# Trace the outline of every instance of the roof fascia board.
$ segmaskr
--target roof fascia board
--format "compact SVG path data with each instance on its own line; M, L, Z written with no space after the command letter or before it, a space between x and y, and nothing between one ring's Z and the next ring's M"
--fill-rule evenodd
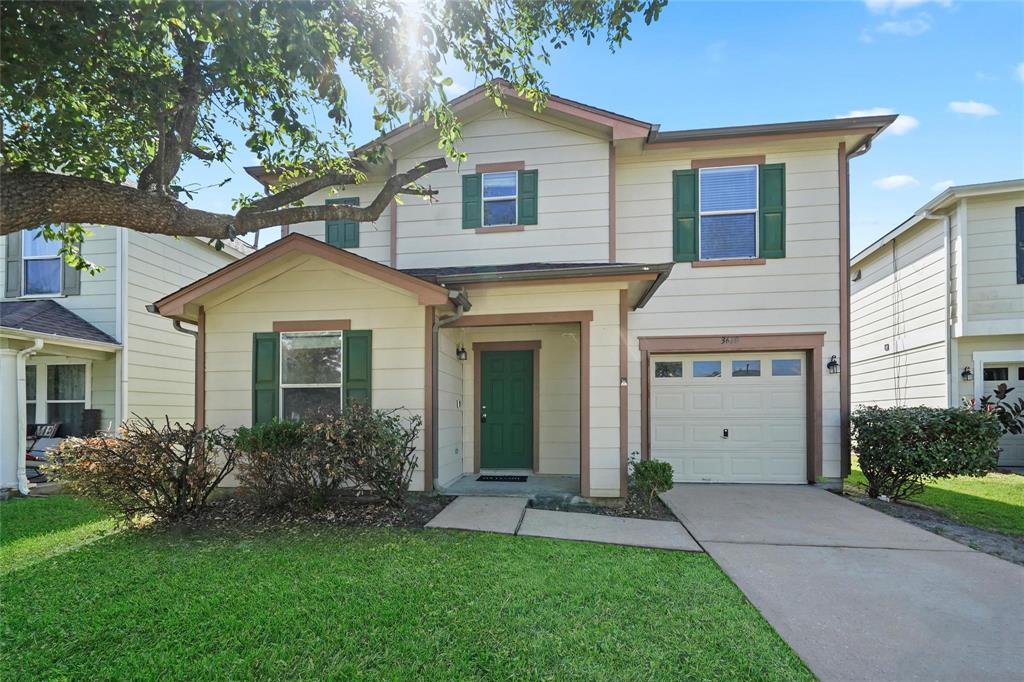
M86 340L73 337L37 332L23 329L3 326L0 330L4 336L26 340L40 339L48 343L71 347L108 352L115 352L121 349L121 344Z

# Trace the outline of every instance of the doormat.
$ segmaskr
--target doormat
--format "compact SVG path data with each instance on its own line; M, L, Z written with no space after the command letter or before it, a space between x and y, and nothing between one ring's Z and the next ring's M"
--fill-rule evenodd
M528 477L524 475L481 475L475 480L485 482L514 482L521 483L527 481Z

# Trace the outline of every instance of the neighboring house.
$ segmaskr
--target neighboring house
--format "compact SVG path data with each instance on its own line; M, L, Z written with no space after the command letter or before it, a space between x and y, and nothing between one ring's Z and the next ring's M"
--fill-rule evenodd
M483 470L560 475L585 496L621 496L624 492L630 454L671 461L678 481L802 483L839 479L848 469L846 373L848 269L848 159L862 153L894 117L885 116L683 131L661 131L654 125L554 96L540 114L511 94L506 116L478 88L452 102L463 122L464 162L423 178L437 193L430 202L406 196L373 223L336 222L291 225L283 239L154 303L163 316L200 325L201 410L206 424L234 427L368 398L375 408L403 408L425 419L413 489L447 488ZM392 156L361 185L313 195L306 202L343 201L365 204L380 190L385 177L439 154L432 128L415 124L385 136ZM310 371L310 356L322 357L319 371ZM270 181L258 167L252 175Z
M852 258L852 405L899 405L954 406L989 395L1000 382L1017 389L1013 397L1024 397L1024 179L951 187L923 206L909 219ZM1024 466L1024 436L1008 436L1003 439L1000 464Z
M42 240L39 229L27 230L0 238L0 252L6 255L0 266L0 279L5 285L0 306L0 452L2 456L0 488L17 487L17 462L24 453L23 425L61 423L57 436L77 435L97 429L110 431L134 413L155 420L190 421L194 419L194 337L173 329L169 321L145 309L152 300L228 264L244 254L237 243L218 251L204 240L151 235L110 227L94 227L82 246L84 257L105 269L94 276L67 267L57 253L60 244ZM24 393L18 391L17 378L24 371Z

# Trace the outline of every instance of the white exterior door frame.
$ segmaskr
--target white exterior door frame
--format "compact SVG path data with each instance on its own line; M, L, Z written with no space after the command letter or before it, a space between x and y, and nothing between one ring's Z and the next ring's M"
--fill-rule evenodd
M974 377L974 399L976 405L980 403L984 390L983 372L985 364L1000 363L1024 363L1024 350L1005 350L1001 351L989 351L975 352L972 354Z

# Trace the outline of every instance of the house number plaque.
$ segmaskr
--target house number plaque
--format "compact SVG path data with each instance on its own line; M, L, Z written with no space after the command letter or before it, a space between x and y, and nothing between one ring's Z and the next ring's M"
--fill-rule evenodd
M733 345L739 342L739 336L721 336L721 345Z

